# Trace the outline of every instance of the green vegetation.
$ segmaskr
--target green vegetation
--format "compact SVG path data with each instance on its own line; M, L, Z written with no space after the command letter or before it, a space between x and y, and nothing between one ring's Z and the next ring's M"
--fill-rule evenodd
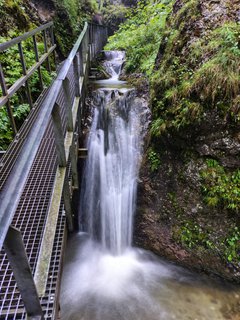
M228 209L237 213L239 212L240 204L240 171L239 169L233 172L227 172L217 161L209 158L206 162L206 168L201 171L202 180L203 180L202 188L204 196L206 203L210 206L215 206L219 205L226 209Z
M159 46L159 44L162 38L162 32L165 26L166 17L171 10L171 5L172 1L139 1L137 7L131 10L129 14L128 19L125 23L120 26L119 31L109 38L109 42L106 47L106 50L112 50L117 49L122 50L126 50L127 59L126 64L126 68L127 72L141 72L150 76L153 69Z
M198 250L202 250L201 248L215 252L221 256L222 260L233 263L237 265L240 261L240 257L239 253L240 249L240 230L237 226L228 231L228 234L219 236L210 229L205 227L200 226L196 221L187 220L182 222L180 227L175 229L174 234L176 240L187 248L192 249Z
M128 19L114 36L109 39L108 50L117 49L126 50L127 58L125 69L127 74L135 72L129 79L140 77L135 73L142 73L149 79L152 107L151 141L147 154L148 165L155 179L163 176L162 171L168 167L161 163L159 155L156 151L160 148L159 144L168 149L170 154L179 157L178 164L182 160L181 156L189 146L193 153L184 156L185 163L192 162L191 172L180 171L168 176L175 188L173 192L170 182L166 190L160 223L167 223L172 229L173 238L184 247L199 256L209 254L220 257L224 263L228 262L239 268L240 256L240 230L237 224L240 206L240 169L235 167L231 169L224 167L214 159L203 160L199 155L195 143L201 144L200 135L204 141L215 139L214 135L222 137L227 131L227 135L238 135L240 118L240 70L239 66L240 54L240 24L233 18L236 5L231 3L225 17L214 15L214 21L203 12L206 7L216 6L210 2L204 5L198 0L158 1L141 1L135 9L129 14ZM186 187L190 173L193 184L196 180L196 185ZM211 129L210 119L216 121ZM228 150L223 149L224 156L228 156ZM191 211L191 204L196 205L196 209ZM169 168L175 160L170 158ZM184 195L178 194L182 187ZM160 190L156 182L156 192ZM186 203L182 198L188 196ZM221 157L220 150L217 159ZM223 221L217 221L222 216ZM172 5L175 5L173 14Z
M17 46L13 46L0 54L0 59L4 74L7 87L11 87L23 74L18 48ZM28 114L30 109L28 105L24 88L21 88L11 99L10 101L17 127L19 128ZM0 109L0 150L5 150L13 138L13 134L8 115L5 106ZM32 39L28 39L22 43L23 53L24 51L26 65L28 70L36 62L33 47ZM41 89L37 72L35 72L29 80L29 86L32 94L33 102L37 99L41 92ZM41 69L42 77L45 87L46 87L50 84L55 72L49 73L44 65ZM11 37L0 37L0 43L5 42L18 35L15 31L10 32ZM40 37L38 40L38 49L40 57L44 52L44 45ZM3 94L0 88L0 96Z
M58 48L63 56L66 57L71 49L73 45L80 33L83 27L85 21L89 21L94 12L96 12L98 6L96 0L81 0L83 1L75 0L56 0L52 2L54 2L55 10L55 14L53 19L55 28L55 34L58 46Z
M152 172L157 171L161 163L161 161L158 153L151 148L148 151L148 159L150 164L150 168Z
M63 56L67 55L73 44L83 27L84 21L88 20L97 8L97 0L86 0L82 1L74 0L52 0L49 4L55 12L53 18L54 22L56 39L58 46L59 54ZM40 23L40 19L32 9L28 1L16 0L0 0L0 27L1 31L0 38L0 43L5 42L36 27ZM18 79L23 75L22 68L17 45L13 47L0 54L0 61L2 65L8 89ZM26 96L25 90L23 87L11 98L10 103L18 130L29 112L29 107ZM10 124L6 106L0 109L0 150L5 150L13 138L13 132ZM22 43L27 70L35 63L35 55L33 49L33 43L31 38ZM35 72L28 81L32 95L33 101L36 101L42 90L39 81L38 72ZM45 87L49 86L55 74L54 72L49 73L44 65L41 68L43 82ZM44 52L44 46L42 37L39 33L37 37L39 55L41 56ZM0 97L2 94L0 87Z
M17 31L20 33L22 32L23 33L36 26L36 18L33 14L30 18L29 11L29 3L22 0L0 0L0 27L1 33L0 35L8 35L12 30Z
M240 120L239 97L240 76L239 65L240 49L239 45L240 27L239 23L229 22L222 26L208 33L199 40L192 41L188 48L187 54L182 55L182 49L189 39L185 39L181 32L174 28L174 23L166 33L162 44L163 56L159 69L153 75L152 80L153 114L154 118L151 131L154 136L159 136L167 130L172 129L178 130L183 127L202 121L206 110L216 109L219 114L223 117L229 115L234 123ZM177 25L178 15L174 20Z
M116 31L120 23L121 23L125 20L129 10L128 8L121 4L115 4L115 5L108 3L106 3L105 6L102 7L101 11L103 15L104 19L104 23L108 26L110 32L112 32L112 33Z
M146 74L151 82L151 93L153 105L153 119L151 131L153 137L158 137L168 130L176 130L203 121L206 110L216 109L222 117L230 116L233 122L238 122L240 118L239 98L240 75L239 66L240 48L239 44L240 26L237 22L226 22L221 26L204 33L201 37L192 37L190 42L191 33L185 31L188 27L194 24L201 15L197 0L184 1L182 8L173 15L169 15L172 7L172 1L139 1L137 8L133 9L129 15L127 22L121 25L119 31L109 39L106 49L110 50L115 49L127 50L126 72L141 72ZM157 53L159 53L159 62L154 70ZM167 24L165 19L169 16Z
M47 13L50 9L52 18L54 22L55 31L55 35L58 46L59 53L64 57L66 57L76 39L83 27L85 21L91 20L92 14L98 10L97 0L50 0L48 1L40 3L36 5L42 7ZM28 1L18 0L0 0L0 17L1 15L0 24L1 36L11 36L12 31L18 34L21 34L32 29L41 23L41 21L37 13L32 8Z
M180 240L180 242L184 244L188 247L191 248L195 246L200 245L208 248L212 248L213 244L209 239L207 235L203 230L197 223L193 223L192 221L188 221L181 226L179 234Z
M240 249L240 229L237 227L235 227L230 233L230 234L225 240L226 249L225 250L225 258L230 262L240 262L240 253L239 255Z

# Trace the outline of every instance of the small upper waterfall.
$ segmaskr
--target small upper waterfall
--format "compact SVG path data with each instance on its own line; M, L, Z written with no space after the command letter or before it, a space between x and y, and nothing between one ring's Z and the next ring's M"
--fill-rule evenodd
M80 215L84 217L84 229L89 232L92 238L99 238L104 248L109 248L112 253L117 254L121 254L125 249L131 245L133 215L135 210L136 194L136 184L138 172L138 167L141 145L141 135L140 116L141 108L136 107L134 89L122 89L100 88L95 92L93 101L94 109L94 113L92 125L88 141L88 157L85 169L80 204L81 202ZM123 61L124 52L106 52L106 61L104 64L109 74L112 75L111 79L107 80L110 86L111 81L117 79L119 75Z
M104 66L106 70L111 76L111 82L113 79L117 79L118 80L124 60L125 56L125 53L121 51L107 51L105 52L105 56L106 60L104 62Z

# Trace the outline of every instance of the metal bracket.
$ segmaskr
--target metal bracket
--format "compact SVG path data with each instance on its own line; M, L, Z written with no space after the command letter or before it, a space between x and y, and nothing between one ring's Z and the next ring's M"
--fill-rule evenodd
M84 148L79 148L78 151L78 156L79 158L83 158L83 159L87 158L88 154L88 149Z

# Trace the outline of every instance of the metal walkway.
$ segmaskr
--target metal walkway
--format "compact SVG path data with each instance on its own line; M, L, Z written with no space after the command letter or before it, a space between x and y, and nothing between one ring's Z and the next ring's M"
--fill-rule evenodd
M0 160L0 246L3 247L0 254L0 320L11 319L56 319L60 317L59 308L59 290L62 260L67 230L73 230L73 213L71 201L73 190L77 190L78 184L77 164L79 136L81 136L81 125L89 66L94 57L103 47L107 39L107 33L106 28L98 25L86 24L72 51L60 69L55 80L49 89L41 94L18 133L11 112L9 101L14 88L7 89L4 81L2 69L0 64L0 80L2 91L4 95L0 100L0 107L5 105L8 109L15 137L4 156ZM47 41L45 41L45 56L41 63L46 60L55 48L52 30L52 22L27 34L34 39L36 33L50 28L51 46L47 48ZM23 73L22 84L27 88L29 73L25 68ZM35 70L41 73L39 59L36 54L36 63ZM11 43L0 45L0 51L6 49ZM15 40L21 51L21 36ZM22 59L24 68L24 55Z

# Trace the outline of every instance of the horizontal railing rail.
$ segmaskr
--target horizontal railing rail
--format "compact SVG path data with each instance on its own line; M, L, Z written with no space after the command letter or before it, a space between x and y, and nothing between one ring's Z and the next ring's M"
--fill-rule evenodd
M44 24L37 28L22 35L13 39L8 41L1 44L0 45L0 52L4 51L13 46L29 38L30 37L35 35L40 32L53 27L53 22L51 22Z

